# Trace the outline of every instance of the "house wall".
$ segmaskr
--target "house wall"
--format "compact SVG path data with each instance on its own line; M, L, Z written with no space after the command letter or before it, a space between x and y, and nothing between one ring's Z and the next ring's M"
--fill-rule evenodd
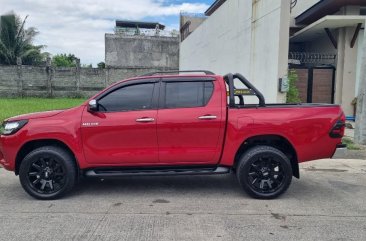
M106 66L111 67L135 67L152 68L156 67L161 68L163 67L168 68L178 68L179 54L179 37L151 36L128 36L120 34L105 34L105 58Z
M259 90L263 92L267 102L285 102L285 95L278 92L278 79L284 77L287 73L290 12L290 0L228 0L208 18L187 38L180 44L180 69L206 69L222 75L230 72L234 73L239 72L248 78Z

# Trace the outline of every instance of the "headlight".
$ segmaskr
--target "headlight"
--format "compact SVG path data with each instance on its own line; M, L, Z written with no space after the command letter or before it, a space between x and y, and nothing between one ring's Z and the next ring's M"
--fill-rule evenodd
M15 133L23 127L28 123L28 120L19 120L21 121L17 121L5 122L1 127L1 134L4 135L10 135Z

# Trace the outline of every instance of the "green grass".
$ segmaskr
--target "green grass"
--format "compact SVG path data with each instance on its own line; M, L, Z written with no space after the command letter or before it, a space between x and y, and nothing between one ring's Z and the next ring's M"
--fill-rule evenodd
M14 116L22 114L51 110L64 109L80 105L82 103L86 100L85 99L63 98L0 98L0 123L5 119Z
M362 148L353 142L354 141L349 138L346 137L342 139L342 143L345 144L347 144L347 149L350 150L362 150Z

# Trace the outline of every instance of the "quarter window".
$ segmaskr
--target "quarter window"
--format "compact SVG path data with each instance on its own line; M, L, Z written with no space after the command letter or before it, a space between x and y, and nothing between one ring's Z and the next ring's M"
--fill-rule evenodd
M112 92L107 95L98 101L100 111L110 112L127 111L152 109L152 102L154 87L154 83L147 83L145 84L139 84L123 87Z
M211 98L213 91L214 86L212 82L166 82L165 101L165 108L181 108L198 107L205 106Z

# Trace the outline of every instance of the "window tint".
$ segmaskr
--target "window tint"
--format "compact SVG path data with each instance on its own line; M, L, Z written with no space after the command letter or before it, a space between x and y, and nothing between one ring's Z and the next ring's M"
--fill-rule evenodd
M101 111L106 111L110 112L123 111L137 110L152 109L152 101L154 86L153 82L146 84L140 84L123 87L112 92L98 101L99 106Z
M208 102L211 97L213 91L213 87L214 87L212 82L166 82L165 105L166 108L173 108L194 107L205 106Z

